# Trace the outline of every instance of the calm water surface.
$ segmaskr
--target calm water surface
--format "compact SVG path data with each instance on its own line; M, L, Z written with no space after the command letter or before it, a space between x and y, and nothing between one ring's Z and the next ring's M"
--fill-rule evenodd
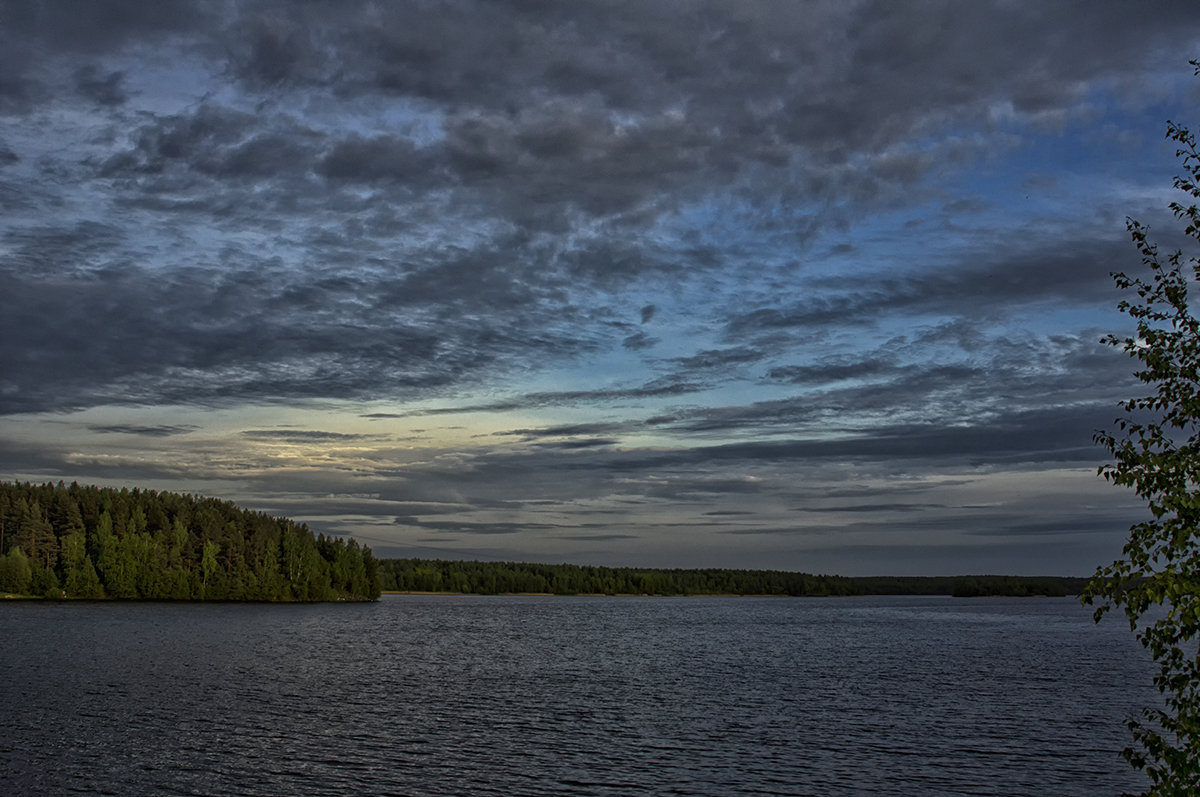
M1157 696L1150 684L1153 665L1119 618L1096 625L1073 599L855 598L851 599L468 597L386 596L378 604L302 606L11 602L0 605L0 783L5 794L604 795L1113 795L1145 785L1117 753L1128 741L1123 719Z

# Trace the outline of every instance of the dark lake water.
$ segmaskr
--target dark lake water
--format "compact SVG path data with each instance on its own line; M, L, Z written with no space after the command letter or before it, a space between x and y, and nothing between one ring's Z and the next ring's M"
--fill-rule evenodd
M387 596L374 605L143 604L10 602L0 605L0 786L5 794L520 795L1113 795L1145 784L1117 754L1128 741L1123 719L1157 696L1150 684L1153 665L1118 617L1096 626L1074 599L856 598L852 599L467 597Z

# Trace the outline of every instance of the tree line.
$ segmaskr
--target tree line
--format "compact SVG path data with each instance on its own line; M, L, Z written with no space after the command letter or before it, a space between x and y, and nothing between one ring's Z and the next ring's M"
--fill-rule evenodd
M89 487L59 484L0 483L0 592L52 597L129 599L307 601L376 599L382 591L476 594L723 595L828 596L877 595L1060 595L1080 593L1085 579L1004 576L894 577L857 578L783 571L718 568L668 569L525 563L375 558L370 549L351 540L315 535L303 524L243 509L219 499L150 490Z
M855 595L851 580L843 577L789 572L722 569L657 569L526 563L403 559L383 559L380 563L380 587L386 591L444 592L472 594L546 594L751 595Z
M962 597L989 595L1027 596L1032 595L1060 596L1078 594L1087 580L1079 578L998 576L914 577L876 577L860 578L779 571L714 568L700 569L656 569L549 564L411 559L382 559L379 564L380 588L386 591L413 592L443 592L467 594L650 595L761 595L800 596L905 595L954 595Z
M1081 594L1090 579L1079 577L988 575L963 575L947 577L894 577L890 576L855 578L855 583L860 587L862 594L883 595L951 595L957 597L985 597L990 596L1023 597L1043 596L1050 597L1061 597Z
M378 563L369 549L354 541L316 535L303 524L239 508L230 502L184 494L146 490L58 484L0 483L0 592L55 597L178 600L248 600L277 601L375 600L378 596Z

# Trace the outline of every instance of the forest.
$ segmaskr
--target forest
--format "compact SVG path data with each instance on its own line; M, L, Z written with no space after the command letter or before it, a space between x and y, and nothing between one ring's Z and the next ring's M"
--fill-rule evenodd
M372 600L379 598L377 562L369 549L352 540L315 535L305 525L251 511L217 499L148 490L58 484L0 483L0 592L56 598L182 600L321 601Z
M376 600L382 591L472 594L849 596L853 595L1056 596L1079 593L1086 579L1002 576L908 577L887 576L860 578L770 570L633 568L551 564L410 559L375 559L370 549L351 540L313 534L304 524L243 509L219 499L141 489L87 487L59 484L0 483L0 593L56 598L113 599L297 601Z
M857 594L852 579L836 576L817 576L794 572L721 569L655 569L505 562L458 561L410 559L383 559L379 565L380 585L384 591L445 592L471 594L517 594L692 595L760 595L827 596Z
M380 587L385 591L490 594L718 595L840 596L861 595L951 595L963 597L996 595L1019 596L1078 594L1087 579L1077 578L998 576L910 577L887 576L860 578L766 570L618 568L574 565L408 559L382 559L379 564Z

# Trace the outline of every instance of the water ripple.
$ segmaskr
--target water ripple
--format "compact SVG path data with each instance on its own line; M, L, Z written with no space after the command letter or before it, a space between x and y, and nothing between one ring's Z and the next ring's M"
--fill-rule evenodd
M811 599L677 599L453 598L406 596L358 606L30 603L0 605L0 696L9 719L0 735L6 794L25 794L588 795L1090 795L1138 789L1144 785L1119 757L1126 717L1154 697L1146 655L1118 622L1094 627L1086 611L1071 601L931 598Z

